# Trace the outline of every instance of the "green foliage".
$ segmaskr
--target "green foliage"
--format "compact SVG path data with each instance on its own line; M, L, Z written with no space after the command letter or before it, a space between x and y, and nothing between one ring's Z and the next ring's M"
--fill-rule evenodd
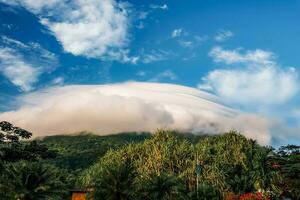
M20 139L29 139L32 135L33 134L21 128L13 126L12 124L6 121L1 121L0 124L0 143L14 143L19 142Z
M202 179L218 188L221 191L229 190L238 193L245 193L258 190L273 191L279 192L275 186L275 182L278 177L278 173L269 167L267 157L271 150L265 147L262 147L252 140L248 140L243 136L233 131L230 132L222 135L207 138L199 142L196 146L197 156L200 163L203 167L204 171L202 174Z
M52 163L61 168L65 168L71 170L79 170L84 169L88 167L101 158L108 150L113 149L117 149L129 143L136 143L144 140L149 137L149 133L125 133L113 135L105 136L100 136L94 135L87 133L82 133L75 135L64 135L50 136L40 139L39 143L47 146L50 150L55 151L58 153L57 159L53 160Z
M49 150L45 145L40 145L37 141L25 142L20 140L29 139L32 135L30 132L15 126L8 122L2 121L4 122L0 122L0 169L1 167L0 176L0 194L1 198L8 199L30 200L45 199L45 200L64 199L63 195L66 191L67 182L71 182L61 174L62 171L49 165L44 165L43 160L48 159L52 159L56 157L56 152Z
M151 137L148 133L127 133L105 136L98 136L86 133L73 136L53 136L29 142L14 139L9 142L5 139L0 145L1 170L0 177L0 196L6 199L22 199L26 200L37 199L68 199L70 190L76 188L89 190L89 197L96 199L146 199L226 199L229 194L238 198L242 194L258 193L277 199L284 196L293 199L300 199L300 163L299 146L289 145L276 151L271 148L261 146L253 140L246 138L234 130L222 135L199 136L167 130L157 130ZM13 131L4 124L6 128L1 130Z
M145 180L139 181L139 183L137 187L138 189L139 198L144 199L168 200L171 199L183 199L187 197L185 193L184 192L184 185L182 181L175 176L167 173L165 172L159 173L161 174L151 173Z
M45 145L39 145L36 141L32 141L28 143L6 143L0 144L0 150L1 154L0 156L0 160L4 162L16 162L22 160L27 160L36 161L42 159L52 159L56 157L56 152L48 149Z
M245 137L235 132L230 132L220 136L216 136L206 137L200 140L197 144L193 144L185 139L178 137L178 133L172 131L158 130L150 139L146 139L143 143L132 144L115 151L110 151L97 163L83 173L81 177L80 182L86 187L97 189L94 184L101 179L105 179L104 169L122 165L125 160L129 160L136 175L133 181L138 185L153 185L147 189L142 189L143 193L151 188L164 188L163 181L167 184L177 181L176 186L182 185L181 189L169 189L177 194L177 199L179 195L178 191L186 191L183 193L195 193L197 181L204 191L209 188L212 192L206 192L208 196L213 193L217 196L221 194L225 195L226 192L231 191L235 193L244 193L254 191L261 191L278 193L275 183L279 175L277 171L271 169L268 163L268 155L272 150L268 148L259 146L255 141L246 139ZM201 171L197 179L196 166L201 166ZM172 196L172 192L165 193ZM151 199L156 199L160 197L156 196ZM201 192L198 186L197 191ZM151 197L150 192L147 196ZM171 198L163 196L162 198Z
M19 140L29 139L32 135L32 133L18 127L13 126L10 122L2 121L0 124L0 166L2 167L7 162L16 162L22 160L28 160L35 161L41 159L51 159L56 157L56 152L50 150L45 146L40 144L36 141L26 142Z
M44 165L37 162L30 163L23 161L18 163L7 164L5 167L5 173L2 173L1 177L0 190L0 196L5 199L33 200L56 200L63 199L68 191L65 182L67 182L67 178L56 168L52 166L48 165Z
M277 154L272 157L272 159L274 167L278 168L280 172L282 175L282 180L278 182L279 187L282 188L284 196L289 197L293 199L300 199L300 146L292 145L282 146L278 151Z
M205 183L201 183L198 187L198 190L196 187L190 194L189 199L198 200L217 200L221 199L221 196L218 190L213 186L209 184Z
M95 185L95 194L93 199L98 200L96 199L118 200L133 199L135 192L134 181L136 174L133 169L133 167L128 159L121 164L122 163L115 163L115 165L110 166L103 169L101 175L104 178L98 179L96 180Z

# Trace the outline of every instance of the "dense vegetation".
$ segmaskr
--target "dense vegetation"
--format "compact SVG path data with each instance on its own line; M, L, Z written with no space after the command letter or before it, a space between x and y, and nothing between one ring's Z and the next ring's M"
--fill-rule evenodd
M130 143L134 143L142 141L150 137L150 133L125 133L113 135L105 136L99 136L91 134L92 133L83 132L72 136L61 135L44 137L45 138L38 139L39 143L46 146L58 154L56 159L49 161L53 164L61 168L65 168L69 170L79 170L87 168L105 154L108 150L113 149L117 149Z
M264 147L234 131L216 136L196 136L188 134L181 134L174 131L164 130L159 130L153 135L145 133L128 133L106 136L97 136L85 133L74 136L53 136L28 142L20 142L20 139L28 139L32 134L11 125L9 129L6 124L0 123L1 138L0 153L1 158L0 191L1 199L39 200L45 199L49 200L70 199L70 189L83 189L88 191L89 198L96 199L280 199L287 197L294 199L300 199L300 146L290 145L275 150L270 147Z

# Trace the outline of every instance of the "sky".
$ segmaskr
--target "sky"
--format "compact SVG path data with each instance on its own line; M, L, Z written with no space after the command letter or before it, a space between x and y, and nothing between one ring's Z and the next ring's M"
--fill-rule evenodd
M31 131L36 135L40 136L83 131L92 131L100 135L125 131L152 131L158 128L170 128L197 133L208 133L217 134L234 129L264 145L300 144L300 94L299 87L300 55L300 23L300 2L296 0L230 0L226 1L212 0L178 0L162 1L130 0L126 1L108 0L0 0L0 120L8 120Z

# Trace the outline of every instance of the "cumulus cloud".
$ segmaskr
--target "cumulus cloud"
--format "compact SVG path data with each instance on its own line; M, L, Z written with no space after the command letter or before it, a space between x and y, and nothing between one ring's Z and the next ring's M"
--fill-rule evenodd
M219 69L211 71L207 76L203 78L203 83L199 85L199 88L209 90L214 92L221 97L231 102L249 104L249 103L254 104L262 103L265 104L279 104L285 102L295 95L298 89L297 75L295 73L295 69L282 70L271 67L262 67L264 68L236 69Z
M221 42L225 41L230 38L234 36L234 33L229 30L220 30L216 36L214 38L216 41Z
M111 58L110 55L114 54L125 47L128 43L129 11L128 12L129 7L127 3L119 2L112 0L91 0L87 1L77 0L70 1L66 0L13 0L9 1L5 0L1 0L2 2L10 4L22 6L38 16L42 24L45 25L61 44L65 51L74 55L79 55L91 58ZM121 59L125 57L119 56L118 59ZM125 62L127 60L120 60Z
M298 74L295 68L284 68L279 66L276 62L273 53L261 50L247 51L243 53L241 49L229 50L225 50L220 47L215 47L209 54L215 62L227 64L227 65L232 64L230 68L216 69L209 72L207 76L204 77L198 87L213 92L228 102L246 105L254 105L259 106L259 104L268 105L281 104L286 102L297 94L299 87ZM235 66L237 64L240 66Z
M85 130L94 132L101 135L127 131L152 131L158 128L169 128L198 133L213 133L217 134L234 128L243 132L247 137L251 137L258 140L261 144L267 144L272 140L269 131L270 122L257 116L253 115L244 114L224 106L220 103L217 97L205 92L192 88L177 85L156 83L127 82L129 83L106 85L74 85L59 87L54 87L26 95L19 99L20 108L14 111L5 112L0 114L0 120L8 120L19 126L34 132L35 136L42 136L63 133L67 134Z
M19 87L24 91L28 91L32 90L34 85L38 80L39 77L42 73L51 71L57 67L58 60L54 54L41 47L38 43L30 43L26 44L16 40L6 37L1 37L0 50L0 71L10 82Z

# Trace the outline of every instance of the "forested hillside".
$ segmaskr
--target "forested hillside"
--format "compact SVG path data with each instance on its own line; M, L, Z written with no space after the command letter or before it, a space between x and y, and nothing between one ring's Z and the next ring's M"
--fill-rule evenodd
M39 143L46 146L53 151L57 152L57 158L50 161L59 167L68 169L73 170L77 170L84 169L92 164L105 154L108 150L113 149L117 149L125 145L132 143L140 142L150 137L150 133L122 133L113 135L103 136L99 136L91 133L84 132L72 135L62 135L50 136L43 138L38 138Z
M286 197L293 199L300 199L300 147L293 144L276 149L259 145L256 141L246 138L237 132L233 131L219 135L208 135L200 136L168 130L158 130L154 133L125 133L106 136L97 136L90 133L83 133L71 136L59 135L28 141L32 134L7 122L1 122L0 159L0 195L3 199L36 200L61 200L70 198L70 190L75 189L88 190L88 198L96 200L101 199L192 199L282 199Z
M269 147L260 146L255 140L247 139L235 131L216 136L206 136L194 143L183 137L175 131L158 130L155 135L141 143L132 144L118 150L111 150L95 164L82 173L77 183L84 188L88 188L91 196L95 199L214 199L279 199L288 196L294 199L299 199L299 147L295 146L282 147L278 152Z

